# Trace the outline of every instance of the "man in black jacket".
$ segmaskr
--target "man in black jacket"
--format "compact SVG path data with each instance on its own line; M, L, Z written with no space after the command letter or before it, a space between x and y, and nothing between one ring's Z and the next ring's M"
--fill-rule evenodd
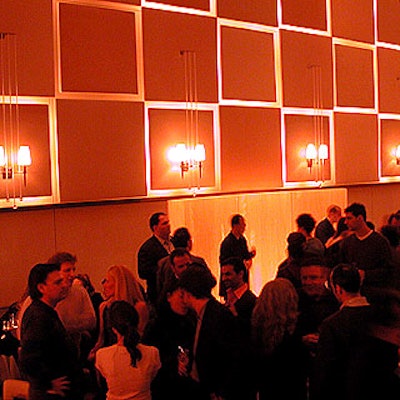
M28 282L29 294L32 299L32 303L26 310L22 319L20 365L30 384L30 400L45 400L50 399L79 400L83 398L82 387L83 374L78 361L78 350L67 333L57 313L54 309L58 302L65 298L68 293L69 285L62 277L59 266L54 264L36 264L30 272Z

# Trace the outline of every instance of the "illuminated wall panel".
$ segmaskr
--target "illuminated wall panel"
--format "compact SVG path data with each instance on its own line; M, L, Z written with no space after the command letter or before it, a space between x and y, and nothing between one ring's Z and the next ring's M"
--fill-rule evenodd
M222 26L221 31L222 74L223 99L256 100L270 102L276 102L275 68L274 59L274 41L273 34L264 32L259 32Z
M314 163L311 171L307 166L307 161L305 157L305 149L308 143L316 143L315 133L315 124L321 124L321 138L320 143L329 145L329 119L323 116L321 121L316 121L314 116L306 115L285 115L286 149L285 156L286 158L287 182L299 182L319 180L330 180L330 166L328 160L324 165L319 175L317 171L318 167Z
M279 109L239 107L224 107L220 106L221 143L221 173L222 189L228 191L239 189L238 181L240 184L240 190L259 190L264 187L278 187L282 185L281 174L280 131L280 113Z
M285 24L314 29L323 30L327 30L326 5L326 0L309 0L303 1L281 0L282 8L282 22Z
M332 8L332 35L336 37L341 38L370 43L374 43L374 21L373 0L360 0L356 1L352 0L331 0Z
M24 105L20 104L18 113L20 117L19 127L20 145L29 145L31 151L32 165L28 167L27 182L27 186L22 188L24 197L37 196L51 196L52 192L51 187L51 171L50 152L49 111L47 105ZM6 189L7 184L9 193L12 197L15 188L18 198L19 190L19 178L16 179L16 186L14 189L12 180L3 180L0 174L0 198L5 197ZM3 138L0 134L0 145L4 145Z
M57 102L59 147L60 181L61 201L86 201L104 199L111 199L144 195L145 189L144 136L143 103L94 101L60 100Z
M269 26L277 26L277 8L275 0L220 0L217 2L218 10L218 16L224 18L228 18L236 20L245 21L262 24Z
M183 109L149 109L149 145L151 173L150 190L186 189L190 186L195 188L198 183L197 174L197 170L193 173L190 171L186 173L182 179L179 165L173 165L168 158L168 153L169 149L179 143L187 143L186 128L186 111ZM210 187L214 187L216 183L215 177L214 146L214 115L212 110L198 110L198 143L204 144L206 152L206 160L204 163L203 176L201 179L201 186Z
M399 144L400 146L400 120L383 119L381 122L381 158L382 168L381 175L387 177L400 176L400 164L397 164L395 154L396 149Z
M202 102L217 102L217 75L216 52L217 45L216 36L216 20L212 18L164 11L143 9L144 56L145 86L146 100L169 101L185 101L184 66L183 60L180 54L181 50L191 50L196 52L197 68L198 100Z
M187 8L191 8L205 11L209 11L210 7L209 0L156 0L153 2L157 3L174 6L178 6Z
M400 113L400 50L395 50L382 48L378 48L378 60L379 82L379 111L386 113Z
M349 114L339 113L334 113L335 127L336 171L336 182L340 183L357 182L372 182L378 180L378 146L377 119L376 115Z
M374 80L373 57L373 52L368 49L363 49L347 46L335 45L336 59L336 72L337 94L337 106L369 108L373 109L375 107L374 94Z
M54 94L54 83L53 64L54 56L53 45L51 4L52 0L2 0L0 3L0 32L11 32L17 34L18 47L17 51L18 57L19 95L40 96L50 96Z
M90 92L123 93L138 94L136 63L135 26L135 13L95 7L71 4L60 4L60 36L61 58L61 71L62 91L79 92Z
M283 30L281 32L282 60L283 105L289 107L302 107L313 108L313 75L311 66L316 65L321 67L322 77L322 100L323 108L332 108L333 103L332 48L331 38L300 33Z
M396 0L378 0L377 3L377 15L378 37L378 41L385 42L400 45L400 2Z

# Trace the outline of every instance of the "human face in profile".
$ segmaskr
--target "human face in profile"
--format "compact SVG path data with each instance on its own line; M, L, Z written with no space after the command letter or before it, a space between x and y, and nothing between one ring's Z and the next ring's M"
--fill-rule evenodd
M179 288L168 294L167 299L173 312L180 315L186 315L188 308L184 301L184 293L182 289Z
M171 232L171 228L169 219L168 215L160 215L158 224L154 226L154 233L161 238L165 240L169 238Z
M38 285L38 289L42 295L41 300L46 303L53 307L55 307L58 302L62 300L67 296L69 287L70 287L68 283L62 275L60 271L51 271L47 276L46 281Z
M107 300L115 296L115 279L108 273L107 273L105 278L102 280L103 290L103 295L105 300Z

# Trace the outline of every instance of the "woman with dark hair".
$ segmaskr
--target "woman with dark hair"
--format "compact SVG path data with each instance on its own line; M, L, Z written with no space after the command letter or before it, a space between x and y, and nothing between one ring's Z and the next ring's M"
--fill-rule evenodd
M151 383L155 377L161 365L158 351L155 347L139 344L140 336L138 332L139 315L135 308L127 302L122 300L117 300L112 303L110 307L110 324L117 338L117 343L111 346L102 348L97 351L95 365L97 369L107 382L108 390L106 396L106 400L131 400L135 399L146 400L151 400Z

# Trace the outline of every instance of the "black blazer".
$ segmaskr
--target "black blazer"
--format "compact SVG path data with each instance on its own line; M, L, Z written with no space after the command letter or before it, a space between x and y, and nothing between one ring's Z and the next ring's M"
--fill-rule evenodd
M235 318L231 312L214 298L211 298L207 303L201 324L196 351L195 358L196 364L201 386L209 393L214 393L221 396L225 399L238 399L242 397L239 393L240 389L239 385L241 382L239 368L243 364L241 358L239 334Z
M157 274L158 264L157 264L160 259L168 255L167 251L157 238L153 234L153 236L143 243L140 248L138 254L138 274L140 278L146 280L147 284L147 295L150 302L155 303L157 296L156 278Z

